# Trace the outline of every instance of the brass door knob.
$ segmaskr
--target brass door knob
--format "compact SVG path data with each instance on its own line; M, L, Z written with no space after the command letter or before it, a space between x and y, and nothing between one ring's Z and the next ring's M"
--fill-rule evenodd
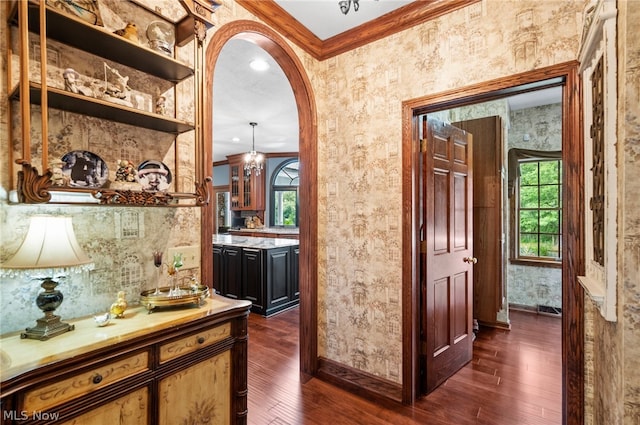
M476 264L478 260L474 257L466 257L462 260L465 262L471 264Z

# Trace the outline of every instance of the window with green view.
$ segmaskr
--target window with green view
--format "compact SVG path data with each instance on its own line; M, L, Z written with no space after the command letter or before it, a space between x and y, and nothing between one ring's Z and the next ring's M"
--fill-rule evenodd
M522 160L519 165L520 171L517 214L518 247L517 252L518 258L551 261L559 261L561 257L562 199L562 164L560 160Z
M271 226L289 226L298 227L298 209L299 163L297 159L284 162L274 173L271 185L271 192L272 196L271 203Z

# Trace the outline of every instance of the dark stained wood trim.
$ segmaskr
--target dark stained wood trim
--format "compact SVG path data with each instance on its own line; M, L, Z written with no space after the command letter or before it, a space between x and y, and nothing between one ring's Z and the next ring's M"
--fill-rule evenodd
M577 72L578 62L572 61L461 88L406 101L402 104L403 116L403 172L402 176L403 188L402 202L403 262L403 403L413 403L419 387L418 347L419 317L418 310L419 290L416 264L418 256L416 245L415 212L412 207L416 198L417 147L415 142L417 133L416 114L432 112L502 97L507 90L529 84L533 91L536 82L557 78L564 78L562 117L563 166L564 170L563 183L568 189L564 198L562 290L563 294L562 337L563 369L563 416L565 424L574 425L582 424L584 417L584 380L583 291L577 280L577 276L584 272L584 234L582 189L583 151L581 116L581 92Z
M272 0L236 0L236 2L282 34L318 60L324 60L337 55L357 48L451 12L478 2L479 0L425 0L415 1L371 21L325 40L320 39L312 33ZM337 2L333 3L326 6L338 8Z
M386 404L390 401L401 403L402 399L402 387L401 385L362 371L322 357L318 359L318 368L317 377L336 386L347 390L368 400Z
M296 20L273 0L264 0L260 1L250 0L235 0L238 4L262 20L268 25L296 44L317 59L320 59L322 55L322 41L310 31Z
M563 185L567 194L563 199L563 262L562 273L563 331L562 335L563 351L563 423L571 425L583 424L584 418L584 291L577 278L585 273L584 218L584 142L582 130L582 98L581 85L577 65L567 72L567 80L563 94L563 137L562 141L563 163Z
M305 72L304 67L289 45L278 33L261 23L252 21L238 20L221 26L215 33L207 47L206 64L205 116L210 116L213 111L213 83L216 61L223 46L230 38L239 38L256 44L269 53L280 66L291 84L298 110L299 127L300 189L300 246L299 269L300 299L300 372L306 377L314 376L317 370L317 233L317 115L315 98L310 81ZM213 138L212 120L204 120L204 143L211 149ZM212 227L214 212L212 208L207 208L202 220ZM212 260L205 279L209 282L213 279ZM209 240L212 234L202 234L202 241ZM211 155L206 160L211 164Z

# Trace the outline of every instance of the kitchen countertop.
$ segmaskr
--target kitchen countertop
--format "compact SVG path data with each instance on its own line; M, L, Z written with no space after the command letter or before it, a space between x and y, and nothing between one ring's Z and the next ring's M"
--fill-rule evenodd
M295 239L290 239L266 237L261 237L239 236L224 234L214 234L212 240L214 245L224 245L241 247L252 248L267 249L299 245L299 241Z
M227 231L231 232L235 231L244 232L266 233L285 234L295 234L295 235L299 234L299 228L290 228L284 227L280 228L276 227L265 227L261 228L242 228L236 229L232 228Z

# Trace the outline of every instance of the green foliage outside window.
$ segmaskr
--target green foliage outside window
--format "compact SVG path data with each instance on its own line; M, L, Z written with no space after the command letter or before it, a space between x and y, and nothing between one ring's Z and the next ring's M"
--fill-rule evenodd
M562 256L560 244L561 238L562 208L562 187L561 183L562 165L560 160L542 160L538 161L521 161L520 166L519 197L518 219L519 229L518 253L520 257L548 259L558 259Z

